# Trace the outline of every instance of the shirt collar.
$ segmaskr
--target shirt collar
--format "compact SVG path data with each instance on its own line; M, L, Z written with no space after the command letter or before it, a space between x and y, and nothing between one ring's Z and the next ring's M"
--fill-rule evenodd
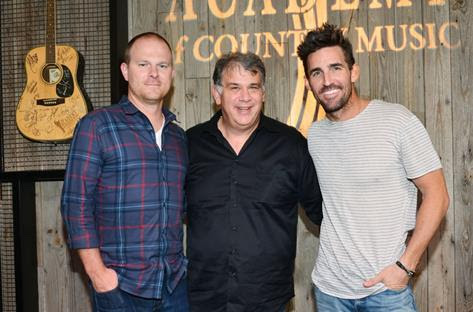
M136 106L132 104L129 100L127 96L122 96L118 104L122 106L123 111L128 115L132 115L138 112L140 112L139 111ZM165 124L167 124L173 121L176 121L176 115L169 111L167 108L163 107L162 112L165 118Z

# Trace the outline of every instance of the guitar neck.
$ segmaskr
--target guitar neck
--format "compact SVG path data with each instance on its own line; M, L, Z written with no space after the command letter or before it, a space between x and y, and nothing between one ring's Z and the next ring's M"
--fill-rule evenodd
M55 56L56 34L56 7L55 0L47 0L46 25L46 63L55 63Z

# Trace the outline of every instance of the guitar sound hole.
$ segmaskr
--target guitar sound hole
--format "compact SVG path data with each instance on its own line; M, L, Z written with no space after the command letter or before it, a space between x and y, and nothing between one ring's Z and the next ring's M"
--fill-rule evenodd
M56 64L46 64L43 69L42 72L42 77L45 82L49 84L55 84L61 80L62 76L62 69Z

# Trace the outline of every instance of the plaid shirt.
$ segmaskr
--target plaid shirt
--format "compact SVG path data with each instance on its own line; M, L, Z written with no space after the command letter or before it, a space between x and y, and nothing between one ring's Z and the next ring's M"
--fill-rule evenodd
M67 229L69 246L74 249L89 248L99 248L105 265L117 272L121 289L133 294L147 298L161 298L164 276L166 272L166 285L171 292L185 273L187 262L183 254L182 240L183 236L182 219L184 200L184 183L188 160L185 134L183 130L172 122L176 117L164 108L165 124L162 136L162 152L156 143L154 130L149 120L125 96L118 104L92 112L78 122L70 149L61 201L61 211Z

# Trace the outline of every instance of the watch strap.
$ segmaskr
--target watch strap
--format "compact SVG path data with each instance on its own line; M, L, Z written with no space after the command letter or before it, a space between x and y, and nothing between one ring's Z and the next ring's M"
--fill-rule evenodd
M400 268L405 271L407 275L411 278L415 276L415 271L410 270L405 267L400 261L396 261L396 265Z

